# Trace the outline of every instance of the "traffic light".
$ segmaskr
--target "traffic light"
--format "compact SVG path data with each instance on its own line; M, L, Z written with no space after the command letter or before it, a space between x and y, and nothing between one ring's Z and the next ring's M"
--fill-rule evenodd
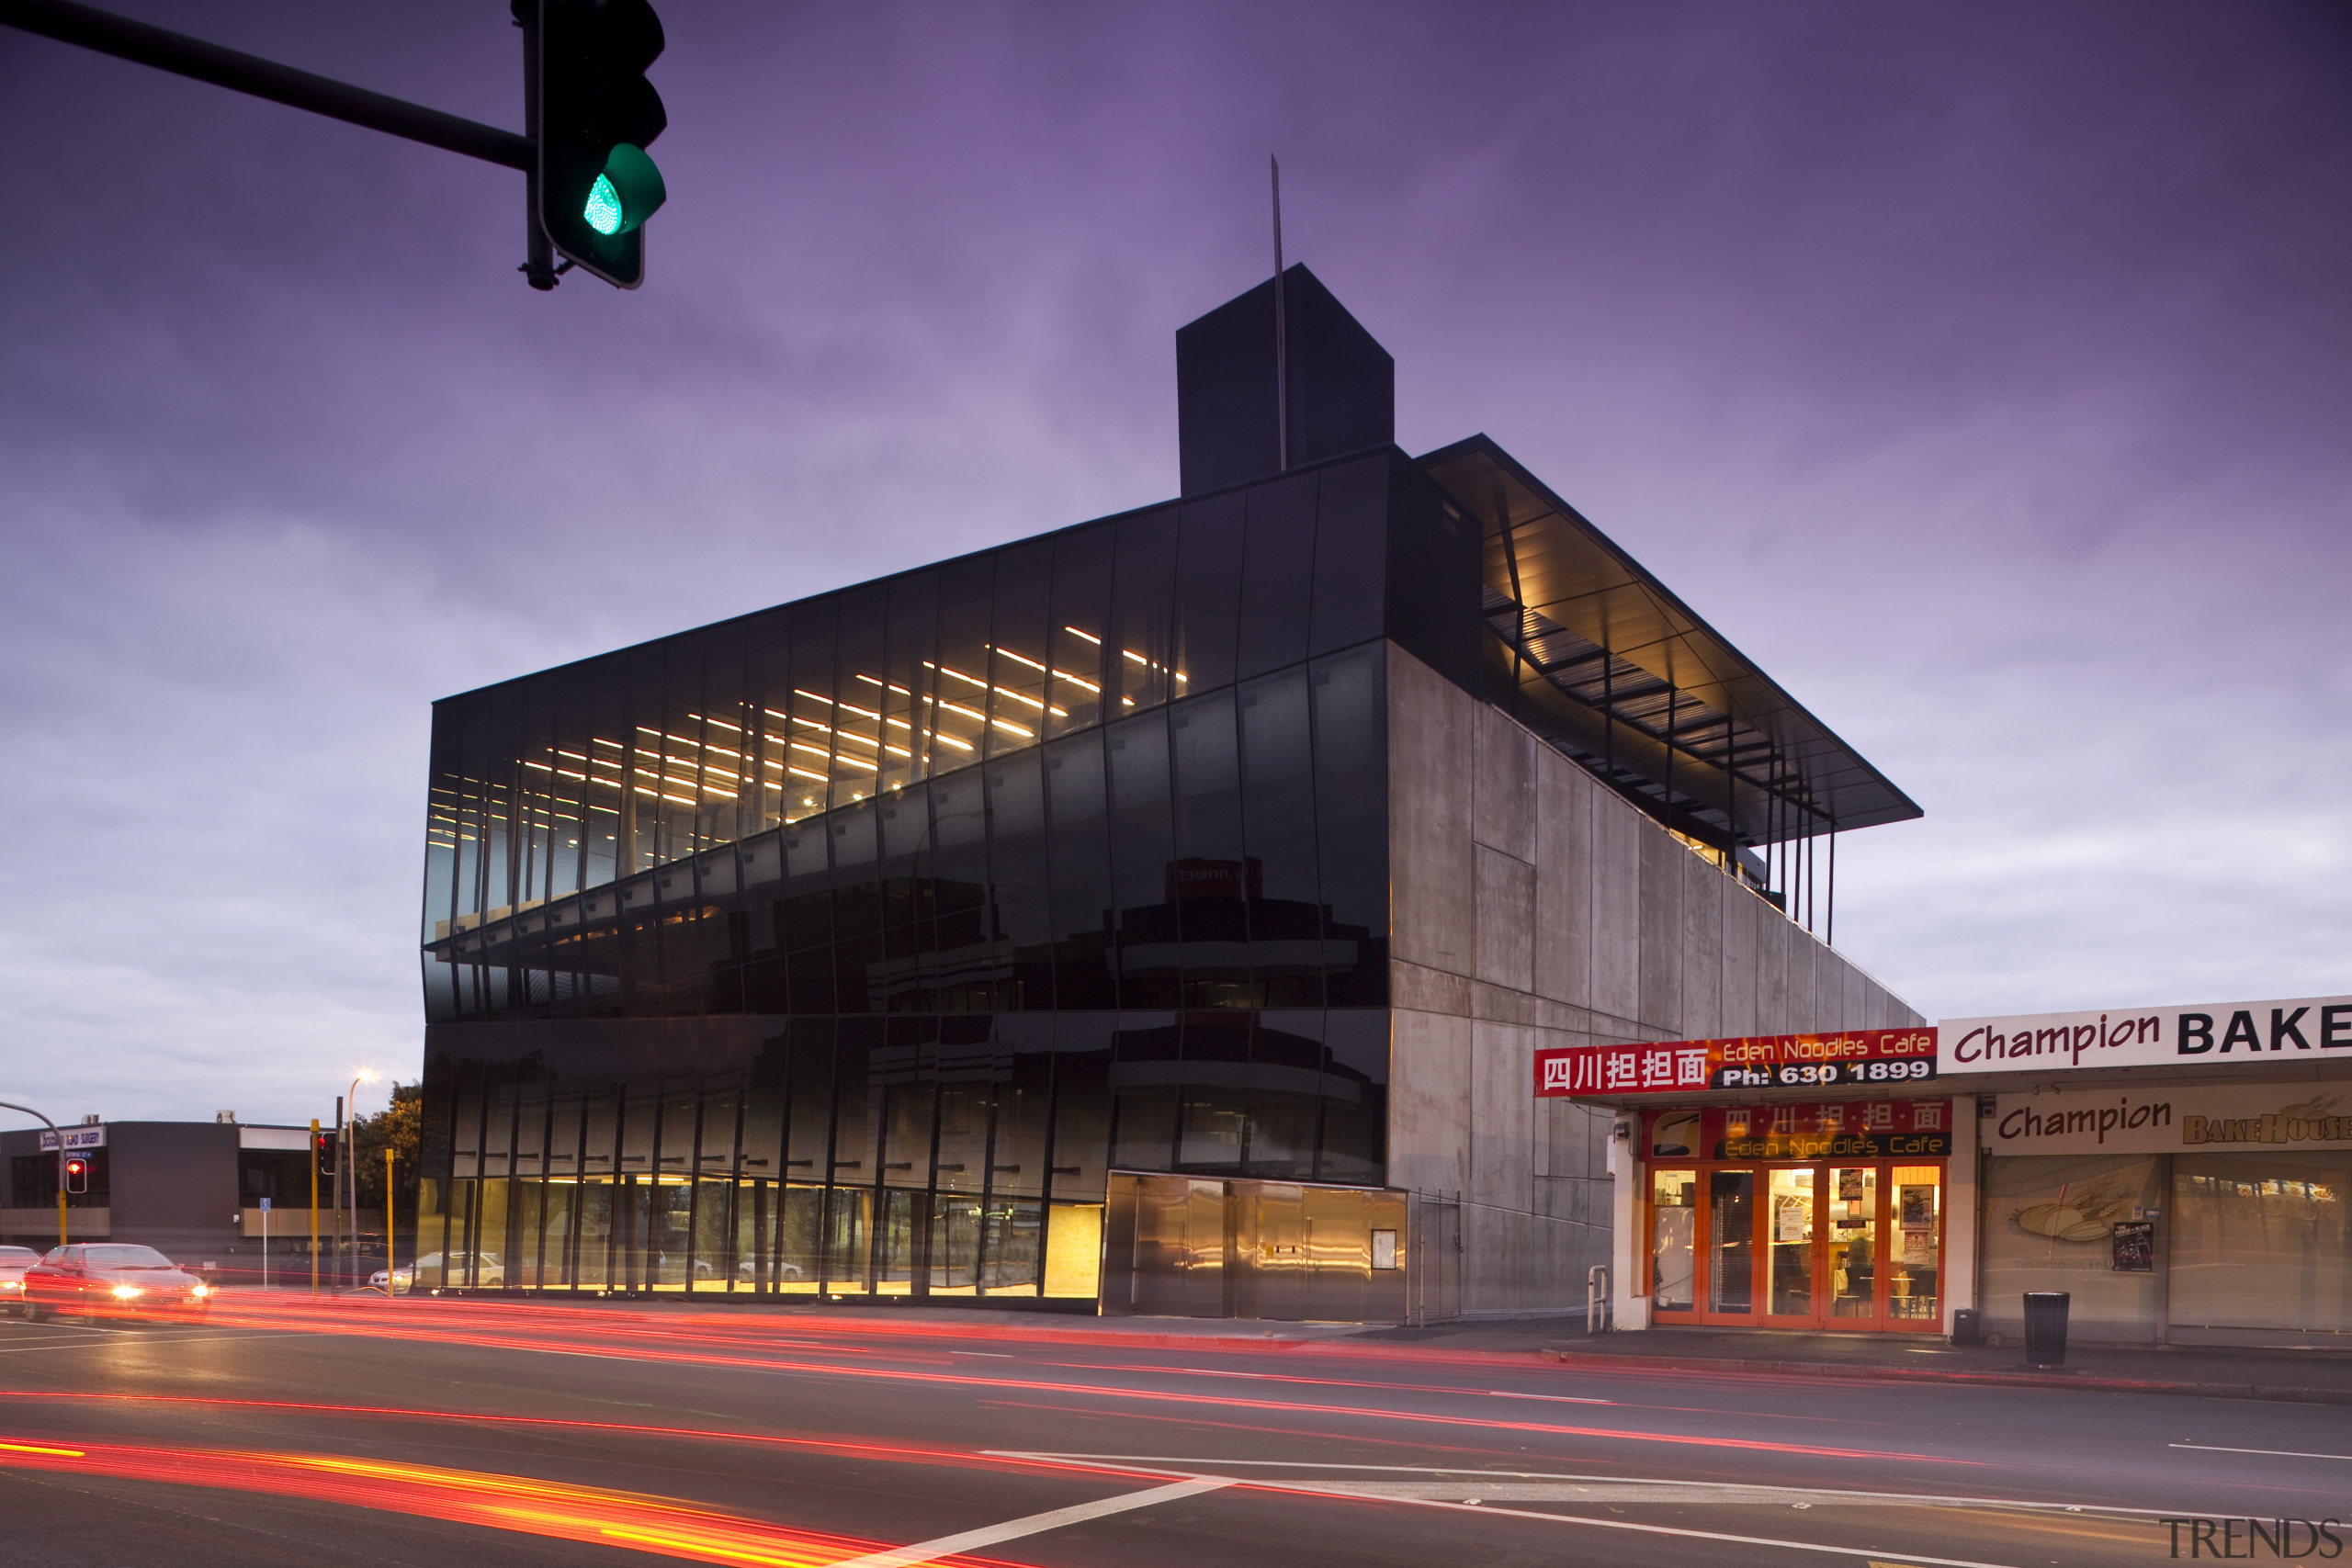
M336 1135L334 1132L322 1131L312 1134L312 1143L315 1173L322 1180L333 1179L336 1171Z
M65 1191L74 1194L82 1194L87 1191L89 1167L89 1161L86 1157L71 1156L64 1163Z
M537 91L529 96L529 136L537 148L536 219L554 247L576 265L620 288L636 288L644 277L642 223L667 199L663 177L644 149L666 129L666 110L644 73L665 48L662 25L648 0L512 0L518 16L537 6Z

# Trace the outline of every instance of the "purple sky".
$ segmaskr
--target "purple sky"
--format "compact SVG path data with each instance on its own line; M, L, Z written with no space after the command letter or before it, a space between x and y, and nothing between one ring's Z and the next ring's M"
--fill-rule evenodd
M522 284L519 175L0 30L0 123L9 213L0 250L0 748L22 831L0 858L0 1094L68 1115L309 1117L363 1065L413 1077L422 1039L414 940L430 700L547 665L1175 492L1173 328L1268 273L1264 157L1283 159L1287 241L1397 357L1400 443L1418 452L1484 429L1593 518L1926 807L1926 820L1851 834L1840 847L1840 945L1929 1016L2352 990L2352 22L2324 5L1629 6L815 6L664 3L667 208L637 295L580 278L542 298ZM486 121L519 126L519 40L499 2L114 4L119 10Z

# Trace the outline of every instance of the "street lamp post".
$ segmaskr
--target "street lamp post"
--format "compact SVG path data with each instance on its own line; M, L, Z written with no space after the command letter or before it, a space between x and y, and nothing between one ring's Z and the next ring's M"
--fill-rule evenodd
M63 1134L52 1121L44 1114L31 1108L9 1102L0 1102L0 1109L15 1110L36 1118L48 1126L57 1141L57 1179L59 1246L62 1248L67 1243L67 1201L65 1173L66 1152Z
M348 1205L349 1242L342 1250L345 1268L358 1249L358 1213L356 1196L359 1168L356 1152L356 1089L360 1082L375 1082L379 1076L373 1069L362 1068L355 1076L345 1100L338 1102L337 1183L345 1190L338 1194L337 1230L342 1231L345 1205ZM344 1105L349 1105L349 1121L344 1119Z

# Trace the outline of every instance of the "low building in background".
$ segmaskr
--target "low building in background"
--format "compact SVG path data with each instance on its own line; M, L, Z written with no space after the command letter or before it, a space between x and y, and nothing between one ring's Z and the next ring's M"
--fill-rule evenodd
M67 1235L72 1241L111 1241L151 1246L184 1266L212 1264L223 1274L259 1274L264 1198L270 1200L269 1234L273 1257L308 1257L311 1156L308 1127L240 1123L223 1116L209 1122L105 1122L95 1117L63 1130L69 1153L89 1160L86 1191L67 1193ZM47 1250L58 1244L59 1156L53 1134L34 1128L0 1134L8 1179L6 1208L0 1210L0 1242ZM333 1214L321 1212L322 1235L333 1234Z
M1539 1049L1613 1041L1918 1024L1918 1015L1830 948L1834 833L1918 816L1917 807L1586 519L1484 436L1414 458L1395 446L1390 357L1305 267L1294 267L1179 331L1180 499L667 637L437 703L426 801L421 1288L1024 1301L1114 1312L1363 1320L1555 1311L1583 1303L1589 1269L1611 1258L1610 1115L1527 1097Z

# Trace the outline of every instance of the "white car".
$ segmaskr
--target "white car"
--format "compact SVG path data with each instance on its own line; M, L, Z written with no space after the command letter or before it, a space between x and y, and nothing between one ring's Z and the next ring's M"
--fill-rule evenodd
M500 1289L505 1284L503 1264L497 1254L455 1252L447 1254L437 1251L427 1254L414 1264L374 1272L369 1280L370 1287L394 1293L408 1293L413 1290L418 1272L423 1272L428 1290L447 1287L463 1288L468 1285L467 1273L469 1258L475 1265L470 1284L476 1288Z
M0 1311L11 1311L28 1315L24 1298L23 1276L26 1269L40 1262L41 1255L34 1249L12 1246L0 1246Z

